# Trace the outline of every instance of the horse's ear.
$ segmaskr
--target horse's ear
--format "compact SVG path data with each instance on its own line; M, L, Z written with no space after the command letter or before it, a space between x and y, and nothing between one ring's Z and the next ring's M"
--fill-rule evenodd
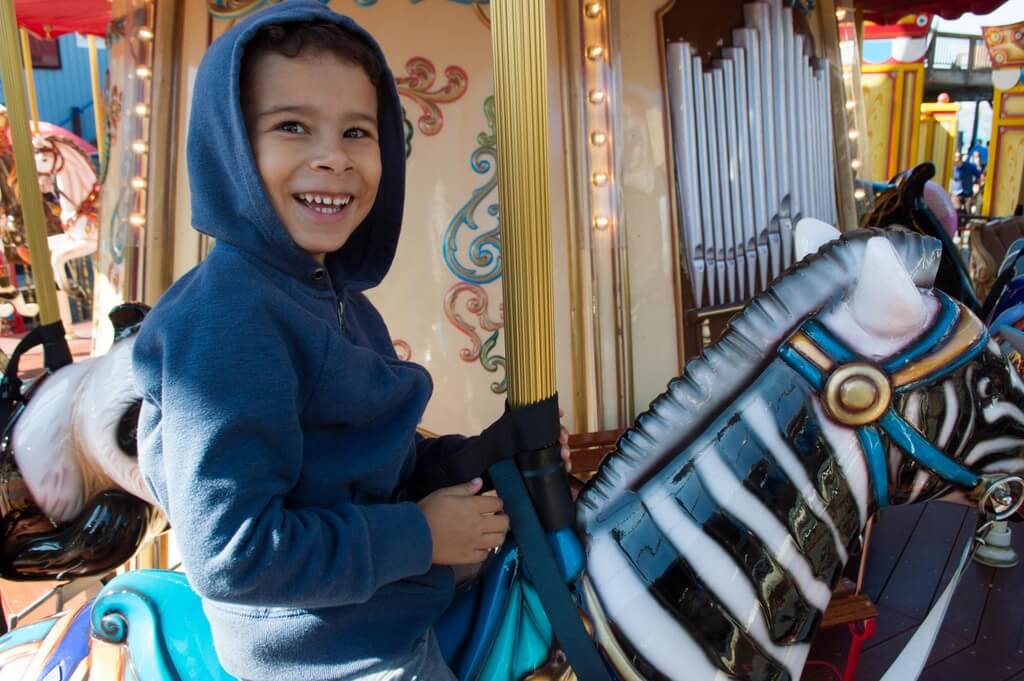
M927 314L921 295L891 243L885 237L873 237L866 243L861 274L850 298L850 308L855 320L864 329L875 336L900 337L919 329L925 322Z
M120 340L133 334L137 331L144 318L151 308L143 303L126 303L114 307L108 315L115 330L115 340Z
M824 245L840 238L841 234L834 226L815 218L806 217L800 220L795 227L795 239L796 261L803 260L807 255L815 253Z

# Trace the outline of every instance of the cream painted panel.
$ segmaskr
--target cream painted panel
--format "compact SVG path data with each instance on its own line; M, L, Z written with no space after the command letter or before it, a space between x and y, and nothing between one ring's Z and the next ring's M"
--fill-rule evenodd
M396 259L385 282L370 294L387 322L400 353L409 352L412 360L427 366L434 380L434 395L424 417L423 426L435 432L477 433L502 413L504 406L504 331L501 325L501 282L496 261L500 248L496 235L482 242L477 263L470 258L474 240L498 228L493 119L486 103L494 96L489 27L473 7L454 2L391 2L362 7L352 0L334 2L330 6L352 16L378 39L401 86L412 58L419 57L431 62L437 79L427 90L433 92L446 83L445 69L459 66L468 77L465 93L454 101L439 104L444 124L436 134L426 135L418 123L419 105L407 95L401 98L413 127L403 231ZM552 133L552 205L555 263L566 263L564 164L560 131L557 62L549 70L550 126ZM567 267L556 265L556 324L559 390L567 414L571 414L571 350L569 335ZM557 38L553 11L549 17L549 41ZM460 218L476 225L457 228Z
M668 380L677 375L680 369L677 342L675 277L678 260L673 244L670 192L671 170L666 157L667 114L662 84L656 12L668 3L664 0L633 0L619 3L615 15L621 72L622 118L620 128L623 138L617 146L621 155L621 180L624 226L627 231L632 325L633 401L635 410L644 410L652 399L663 391Z

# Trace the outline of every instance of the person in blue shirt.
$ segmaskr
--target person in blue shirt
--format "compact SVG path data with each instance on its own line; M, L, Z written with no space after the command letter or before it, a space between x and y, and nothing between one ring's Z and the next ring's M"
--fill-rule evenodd
M973 164L964 160L961 152L957 151L954 155L954 164L951 179L951 193L954 205L958 211L965 210L969 201L974 194L974 186L982 174L980 169Z
M170 287L145 321L134 348L133 367L143 401L139 423L139 460L145 479L172 523L190 583L202 598L221 665L234 676L259 681L362 679L451 679L431 629L453 596L453 566L478 563L504 541L509 523L497 496L481 495L480 479L434 491L415 502L402 493L422 468L464 444L460 435L426 440L415 434L433 385L425 368L397 358L384 322L364 293L382 281L395 255L403 213L405 170L403 118L393 77L377 42L358 25L313 0L297 0L274 5L234 26L210 46L196 76L187 147L193 226L217 241L208 258Z

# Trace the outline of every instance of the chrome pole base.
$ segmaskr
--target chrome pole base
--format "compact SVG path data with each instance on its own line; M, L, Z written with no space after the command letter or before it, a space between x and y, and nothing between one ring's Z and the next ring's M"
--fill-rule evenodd
M1019 557L1011 544L1011 534L1010 529L1006 521L995 521L985 536L985 543L976 550L974 557L975 561L984 565L996 568L1008 568L1015 567L1019 562Z

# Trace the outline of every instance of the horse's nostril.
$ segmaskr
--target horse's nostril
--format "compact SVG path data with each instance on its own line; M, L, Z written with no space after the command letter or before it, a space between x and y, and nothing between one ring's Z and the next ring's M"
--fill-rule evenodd
M117 426L116 437L119 448L127 455L133 457L137 457L137 431L139 416L141 405L141 399L132 403L121 416Z

